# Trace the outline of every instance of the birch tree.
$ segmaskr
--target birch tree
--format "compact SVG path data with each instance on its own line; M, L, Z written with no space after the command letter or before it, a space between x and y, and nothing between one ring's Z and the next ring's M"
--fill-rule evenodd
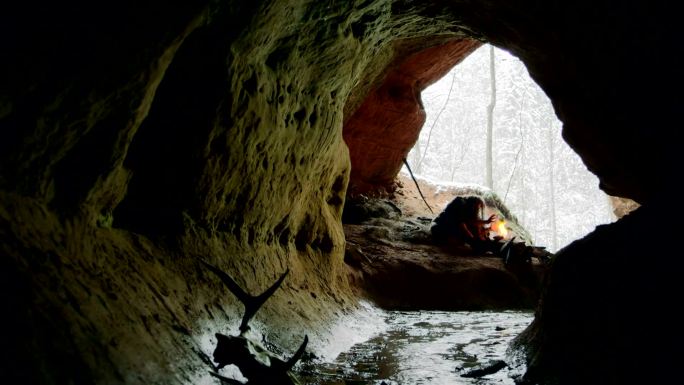
M493 172L493 135L494 111L496 104L496 78L495 55L494 47L490 45L489 50L490 88L490 102L487 109L487 120L486 143L486 172L485 176L486 180L486 186L493 190L494 190Z
M549 187L550 203L551 235L551 248L554 250L558 249L557 222L556 203L555 194L554 169L555 165L554 158L554 130L553 123L549 118L549 123L547 129L547 135L549 158L548 166L549 168Z

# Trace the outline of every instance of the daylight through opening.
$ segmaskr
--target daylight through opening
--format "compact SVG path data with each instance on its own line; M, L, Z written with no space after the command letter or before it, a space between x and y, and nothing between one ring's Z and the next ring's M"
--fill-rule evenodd
M592 231L598 225L615 221L609 197L598 188L598 178L587 170L579 157L561 138L562 123L558 120L548 97L530 77L524 64L510 53L488 45L483 45L441 79L423 91L422 98L427 117L418 141L409 154L408 161L416 176L437 185L436 194L459 186L481 188L491 187L531 236L534 243L554 251ZM491 125L491 178L488 184L488 125ZM441 211L448 201L442 201L435 211Z

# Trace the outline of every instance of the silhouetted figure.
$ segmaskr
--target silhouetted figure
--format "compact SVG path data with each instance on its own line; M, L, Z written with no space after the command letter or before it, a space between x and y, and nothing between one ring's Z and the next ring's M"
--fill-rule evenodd
M431 230L433 240L435 244L447 246L452 245L456 246L463 245L469 245L475 252L480 253L491 251L493 242L489 239L489 226L495 219L496 215L492 215L487 219L482 219L485 205L483 201L479 197L473 196L457 197L453 200L447 206L434 221Z

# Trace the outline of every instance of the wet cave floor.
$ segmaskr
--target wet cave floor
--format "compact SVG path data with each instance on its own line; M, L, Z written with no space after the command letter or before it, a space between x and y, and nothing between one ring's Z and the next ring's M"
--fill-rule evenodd
M467 378L460 376L471 370L498 360L505 360L509 363L516 360L507 354L508 343L533 320L532 311L386 311L381 313L386 326L384 331L366 341L355 345L331 362L307 361L298 366L296 373L302 384L313 385L381 385L402 385L425 384L441 385L464 384L514 384L514 378L522 374L523 367L507 368L480 378Z
M339 348L321 358L304 360L295 367L294 373L303 385L400 385L515 384L514 379L522 375L525 368L508 352L509 342L533 321L533 310L538 301L545 265L537 260L523 266L507 266L499 255L475 254L467 248L447 249L433 244L430 232L431 219L423 212L416 212L403 196L401 201L392 202L384 199L360 199L344 209L358 216L344 226L346 244L345 260L350 272L350 283L359 290L359 296L375 304L365 303L366 318L348 319L335 343ZM502 360L511 366L479 378L468 378L461 375Z

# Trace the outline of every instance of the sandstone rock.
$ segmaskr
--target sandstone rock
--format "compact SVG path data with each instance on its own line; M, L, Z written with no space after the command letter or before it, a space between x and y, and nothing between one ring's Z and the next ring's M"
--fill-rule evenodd
M393 181L403 164L403 160L417 140L421 129L425 121L425 113L420 96L421 91L441 78L454 66L482 44L478 41L470 39L458 39L437 46L424 49L407 57L398 56L390 66L381 86L371 91L362 104L345 123L343 133L345 141L350 150L352 169L349 190L350 195L374 193L381 191L391 191Z
M610 200L613 207L613 213L618 219L623 217L633 211L637 209L640 205L631 199L618 197L610 196Z

